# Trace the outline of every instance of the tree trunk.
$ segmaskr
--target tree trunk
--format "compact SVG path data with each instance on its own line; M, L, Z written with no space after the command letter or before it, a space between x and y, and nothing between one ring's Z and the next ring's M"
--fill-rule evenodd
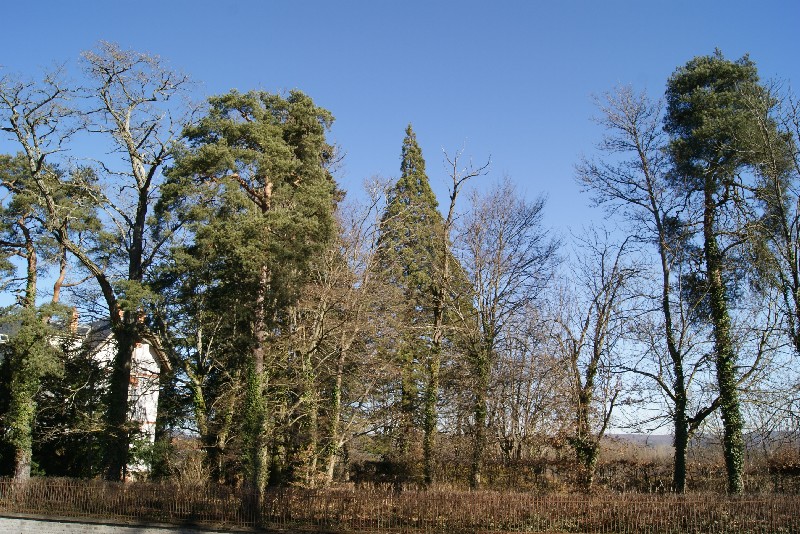
M688 446L689 433L688 429L687 406L688 402L683 362L683 355L676 344L674 335L670 301L670 291L671 271L668 256L668 246L665 240L665 233L655 201L651 195L653 213L656 213L656 222L659 238L659 252L662 268L662 311L665 322L665 335L667 350L673 366L674 380L673 384L674 406L673 420L674 424L674 453L672 491L676 493L684 493L686 481L686 454Z
M309 354L304 354L304 397L303 402L306 406L307 413L306 416L307 442L301 450L305 473L305 484L310 487L316 486L316 473L319 454L319 400L315 388L313 372L313 365Z
M477 392L474 409L475 425L472 460L470 470L470 488L474 490L480 488L482 481L483 461L483 457L486 441L486 426L487 414L485 393Z
M428 382L425 393L424 410L424 432L423 445L424 467L424 482L427 487L434 482L434 464L433 460L435 444L437 420L438 421L436 405L438 397L440 368L441 364L440 347L436 343L431 349L428 365Z
M333 388L331 394L331 412L328 431L329 439L326 462L325 481L326 485L332 483L336 461L338 456L341 442L340 434L342 389L345 355L345 351L340 349L336 364L336 371Z
M23 481L30 479L32 451L32 433L37 407L34 396L38 387L38 379L31 375L31 371L28 367L25 354L14 354L14 381L11 385L11 396L7 417L8 439L14 450L14 480Z
M54 304L60 302L60 295L66 278L68 266L67 250L62 246L60 251L59 266L59 275L53 285L53 293L51 301Z
M402 352L400 359L401 386L400 427L397 442L399 456L405 470L411 471L411 445L414 438L414 414L417 404L418 389L415 375L416 363L411 347L407 344L401 348Z
M307 448L309 457L307 461L306 478L306 484L310 487L315 487L317 482L317 478L316 474L319 455L318 425L318 406L315 399L309 411L308 419L309 433L309 443Z
M248 484L259 496L266 486L269 476L269 466L265 434L266 418L263 394L265 384L263 374L258 372L256 368L251 368L249 372L247 393L244 407L246 420L244 431L246 461L249 466L249 477Z
M26 250L25 254L26 262L26 282L25 295L22 304L24 308L34 310L36 306L37 288L38 274L37 270L38 266L38 257L36 252L34 243L29 230L21 220L18 225L22 231L25 238L25 246Z
M106 475L107 480L116 481L121 481L126 478L130 444L129 405L129 391L132 361L135 339L135 329L128 317L114 328L114 337L117 345L115 358L113 364L108 400L106 463L107 468Z
M210 455L209 462L212 467L212 475L220 485L226 483L227 473L225 459L228 439L233 423L233 416L236 405L236 398L233 394L229 394L226 400L220 424L216 425L213 432L209 429L209 439L212 443L210 450ZM241 375L237 375L236 379Z
M474 420L475 428L474 432L472 460L470 470L470 489L478 489L482 482L483 461L486 445L487 407L487 398L489 382L489 354L483 349L479 349L475 366L476 371L474 393Z
M30 478L32 451L32 437L37 408L34 396L39 386L40 377L32 366L31 357L23 347L15 346L11 368L10 400L7 417L9 440L14 450L14 480L24 481ZM26 286L22 303L23 309L21 332L31 322L38 320L36 316L37 272L37 254L28 228L20 221L19 225L26 239ZM46 343L46 340L36 339L34 343ZM31 329L39 325L30 324Z
M117 353L114 360L109 395L108 422L109 426L107 458L107 479L117 481L126 479L133 425L129 418L129 391L132 360L137 334L136 318L132 314L138 314L140 310L127 311L121 321L112 318L113 331L117 346ZM128 281L141 283L143 276L143 262L144 232L148 203L148 191L139 186L137 208L134 223L131 227L131 240L128 253ZM112 315L119 312L116 305L116 297L110 300L107 298ZM131 161L135 165L136 152L130 152Z
M598 455L598 442L592 437L589 416L589 411L592 401L592 393L593 381L587 380L587 385L578 393L578 406L576 416L576 434L573 440L573 448L575 452L577 462L581 470L579 482L583 491L589 492L593 484L595 467Z
M743 490L743 480L744 450L742 432L743 424L741 415L735 370L736 358L730 334L730 320L727 303L727 295L722 274L723 260L714 231L716 202L713 194L714 178L708 178L706 183L703 228L704 232L706 264L709 288L709 298L713 328L715 360L724 433L723 444L727 474L728 492L732 494L741 494Z
M675 408L675 412L673 417L674 425L674 459L672 488L673 492L680 494L685 493L686 477L686 455L688 447L689 436L686 409L687 401L685 391L678 391L677 388L683 385L683 377L681 373L680 379L676 377Z
M265 401L266 382L265 377L265 355L268 333L266 302L270 281L269 268L265 265L261 267L258 290L255 301L256 308L254 326L255 346L252 353L253 360L252 373L248 395L248 408L252 413L248 414L252 419L249 431L250 449L249 453L252 470L250 483L256 492L260 495L266 486L269 476L269 467L266 442L267 427L267 419Z
M434 480L433 458L435 445L438 418L437 407L441 361L441 348L444 331L445 297L449 283L449 252L447 244L447 234L455 200L456 190L451 200L450 213L445 224L445 233L442 237L442 245L440 253L442 254L442 273L439 287L434 287L434 300L432 341L428 357L427 371L428 375L428 381L425 393L424 410L424 432L423 447L424 467L423 472L425 485L430 486Z
M30 479L32 458L31 447L29 446L26 448L18 448L15 452L15 459L14 480L17 482L24 482Z
M172 414L171 405L174 401L170 398L175 388L174 371L161 368L159 375L159 393L157 405L154 442L156 453L153 458L153 464L151 468L151 477L165 479L170 477L171 473L170 462L170 456L172 452L172 446L169 428L170 418Z

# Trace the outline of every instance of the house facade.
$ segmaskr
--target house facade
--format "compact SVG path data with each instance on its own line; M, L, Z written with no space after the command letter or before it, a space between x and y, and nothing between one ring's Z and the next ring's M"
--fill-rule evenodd
M156 423L159 394L159 382L161 371L169 371L170 365L156 338L144 330L135 344L132 357L130 379L128 394L129 421L136 424L138 431L131 446L135 447L137 442L152 445L155 441ZM77 339L82 350L88 351L96 362L110 370L116 355L117 347L109 321L99 321L89 325L77 327ZM126 471L133 478L146 474L147 466L139 460L128 465Z
M156 423L159 397L160 373L170 369L169 362L155 337L142 325L139 338L135 343L132 357L130 379L128 394L128 418L135 430L131 444L132 448L142 445L152 445L155 441ZM99 392L107 391L110 376L117 350L117 346L109 320L96 321L89 324L79 324L77 312L73 312L72 318L67 325L62 325L62 333L55 335L50 341L53 346L66 348L68 358L70 353L81 354L91 359L101 371L101 376L105 377L95 384ZM0 325L0 346L10 342L20 329L21 323L12 321ZM134 459L126 468L127 477L138 478L147 474L148 467L144 462ZM4 351L0 349L0 364L4 356Z

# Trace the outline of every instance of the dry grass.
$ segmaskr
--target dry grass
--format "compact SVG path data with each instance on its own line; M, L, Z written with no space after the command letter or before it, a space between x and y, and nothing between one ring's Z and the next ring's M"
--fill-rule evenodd
M313 528L345 532L587 532L685 533L690 532L775 533L800 531L800 497L785 495L732 498L712 494L666 495L629 494L577 495L541 495L511 492L437 490L396 492L382 488L345 488L318 490L291 488L267 491L260 504L252 493L222 487L193 487L140 483L118 484L96 481L37 478L23 485L0 479L0 513L24 513L115 520L207 525L222 527Z

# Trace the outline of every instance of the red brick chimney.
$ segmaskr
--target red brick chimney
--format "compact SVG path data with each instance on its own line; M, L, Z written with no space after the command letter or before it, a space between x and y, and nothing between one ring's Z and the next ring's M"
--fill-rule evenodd
M77 308L73 307L71 312L71 316L68 325L68 329L71 334L77 334L78 327L79 323L79 314Z

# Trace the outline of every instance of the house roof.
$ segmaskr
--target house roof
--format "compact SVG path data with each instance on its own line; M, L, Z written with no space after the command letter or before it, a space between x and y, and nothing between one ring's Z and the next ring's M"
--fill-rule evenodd
M114 340L110 320L99 320L86 324L78 324L75 334L80 341L81 346L93 351ZM151 346L157 361L162 371L171 371L171 365L157 335L145 327L140 327L139 332L140 340ZM20 330L21 322L17 320L0 322L0 344L6 343Z
M91 349L96 349L102 345L110 342L113 338L113 332L109 320L99 320L86 325L88 329L84 335L83 345ZM171 365L168 359L158 336L148 328L141 325L138 332L140 342L146 342L153 350L153 352L162 371L171 371ZM81 332L81 327L79 327L79 335Z

